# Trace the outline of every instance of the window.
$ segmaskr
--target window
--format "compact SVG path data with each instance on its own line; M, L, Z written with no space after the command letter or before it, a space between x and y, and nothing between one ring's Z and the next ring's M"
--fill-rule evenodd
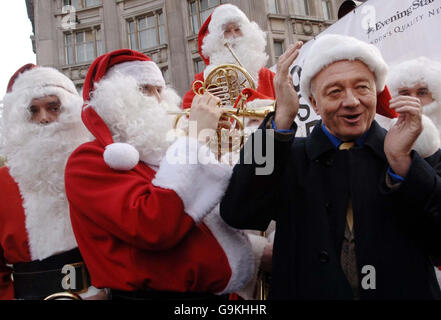
M331 20L331 11L330 2L327 0L322 0L322 2L323 16L325 20Z
M274 40L274 53L276 61L277 62L280 56L283 54L284 50L284 41L282 40Z
M191 0L188 2L189 6L189 14L191 26L192 33L197 35L201 27L206 20L218 5L223 4L228 2L225 0Z
M70 5L76 8L77 9L79 9L91 7L99 5L102 2L99 0L63 0L63 5Z
M93 61L97 57L103 54L102 42L100 29L95 29L91 30L88 30L65 34L65 42L66 64L75 64L89 62Z
M204 61L201 59L196 59L194 60L195 74L198 74L204 71L205 65Z
M305 16L310 15L310 11L309 7L308 0L293 0L294 6L294 10L296 15L303 15Z
M268 7L269 13L274 14L278 14L279 12L278 4L278 0L268 0Z
M128 26L129 40L130 48L134 50L143 50L151 48L166 43L165 25L164 18L164 14L161 12L157 12L151 13L149 15L137 18L128 21Z

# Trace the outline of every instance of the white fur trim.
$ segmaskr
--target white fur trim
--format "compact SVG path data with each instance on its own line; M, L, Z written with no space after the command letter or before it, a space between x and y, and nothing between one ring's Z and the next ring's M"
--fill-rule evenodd
M308 102L311 95L311 82L318 73L326 67L335 62L344 60L348 60L352 61L356 60L363 61L375 75L377 92L379 93L383 91L386 83L386 79L388 71L388 67L381 54L378 48L372 45L352 37L335 34L328 34L320 37L313 43L307 56L303 68L301 76L301 94Z
M126 62L116 65L109 70L104 78L105 79L111 78L117 74L127 77L129 76L135 78L138 85L150 85L154 86L165 87L165 81L163 77L162 73L158 66L154 62L150 61L129 61L131 62Z
M255 100L248 102L247 103L247 108L250 109L257 109L264 108L270 106L274 104L274 100L266 99L255 99Z
M251 244L247 236L244 232L234 229L226 224L221 218L219 214L219 206L216 206L212 213L207 216L203 221L210 230L224 251L228 259L232 274L228 284L222 291L217 293L219 295L236 292L243 288L251 279L255 270L254 259Z
M413 146L413 150L417 151L422 158L426 158L432 155L440 149L441 145L440 137L438 129L436 127L429 117L422 115L423 130ZM392 126L399 120L397 119L393 119Z
M112 169L117 170L130 171L138 164L140 155L138 151L131 145L126 143L114 143L107 146L106 147L103 155L105 163Z
M420 83L420 84L427 85L429 90L432 94L432 96L437 102L441 102L441 63L424 57L418 57L420 58L405 61L391 67L387 82L389 88L391 92L392 96L397 96L400 88L411 88Z
M266 238L255 234L247 233L249 239L251 244L254 257L255 270L251 279L244 288L239 291L238 295L246 300L252 300L256 299L255 293L256 293L258 277L258 272L260 267L261 261L265 247L270 242Z
M175 141L173 145L167 150L166 157L162 160L158 171L155 178L152 182L154 185L162 188L174 190L183 201L185 211L193 218L196 223L200 222L207 214L211 212L221 199L228 185L233 170L227 165L220 164L207 146L203 146L198 143L196 139L185 137L181 137Z
M89 286L87 291L81 294L80 295L81 298L84 299L90 298L96 296L101 293L105 293L104 296L107 296L106 291L105 289L99 289L93 286Z
M397 121L396 120L396 118L391 119L393 118L390 118L386 117L379 114L375 114L375 120L380 126L386 130L389 130L395 122ZM395 121L394 123L394 119Z
M49 86L62 88L72 94L78 94L75 86L71 80L63 74L57 70L53 68L47 67L37 67L19 75L16 80L12 88L12 92L27 90L31 90L34 88L48 87Z
M223 34L225 26L229 23L234 22L240 24L246 24L250 22L247 16L237 6L230 4L225 4L218 7L213 11L211 21L208 28L209 33Z

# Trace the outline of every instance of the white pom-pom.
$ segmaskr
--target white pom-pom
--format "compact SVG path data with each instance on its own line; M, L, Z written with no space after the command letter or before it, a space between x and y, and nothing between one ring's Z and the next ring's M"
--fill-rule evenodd
M107 146L105 151L103 155L105 163L111 168L115 170L129 171L133 169L139 162L139 153L132 145L124 143L114 143Z

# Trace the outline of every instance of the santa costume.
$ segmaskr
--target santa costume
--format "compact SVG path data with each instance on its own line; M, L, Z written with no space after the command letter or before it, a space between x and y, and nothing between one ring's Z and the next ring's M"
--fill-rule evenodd
M216 208L228 184L231 173L229 166L219 164L207 147L199 144L196 139L185 137L174 139L170 135L173 123L166 111L179 110L175 93L166 87L159 68L145 55L129 50L119 50L105 55L95 60L88 72L83 93L85 104L82 115L85 125L97 140L82 145L71 155L66 168L66 190L70 205L73 228L81 251L91 275L93 285L99 288L108 287L120 298L137 298L149 299L162 298L211 297L237 291L249 281L254 270L250 244L245 234L229 227L222 221ZM146 97L139 90L139 86L146 85L162 86L162 102L158 102L154 97Z
M441 133L441 63L422 56L418 58L402 62L391 67L387 82L393 96L398 96L400 89L407 88L411 88L419 84L427 87L433 98L433 102L423 106L423 121L424 131L417 141L414 147L418 152L424 156L429 156L439 149L441 145L440 141ZM436 273L441 287L441 267L439 267Z
M213 69L221 65L228 64L233 64L238 65L237 61L225 46L225 42L229 43L242 65L249 73L253 79L254 85L258 94L250 95L247 100L248 108L256 108L265 107L273 104L275 98L275 94L273 82L275 74L265 67L268 60L268 56L265 52L266 42L266 35L255 22L251 22L248 18L237 6L230 4L225 4L217 7L205 22L201 28L198 35L198 50L201 57L207 66L203 72L196 74L191 88L184 96L182 105L183 109L190 108L195 94L193 91L193 84L197 81L204 81ZM224 29L227 24L232 22L237 23L244 35L234 39L224 39Z
M79 145L91 137L80 120L82 100L71 80L55 69L28 64L18 70L11 79L4 100L4 108L1 120L1 152L7 159L7 165L0 170L0 299L42 299L51 294L63 291L62 281L65 276L61 271L66 264L74 265L76 270L76 284L71 286L73 292L80 293L85 297L96 294L97 290L89 287L86 270L77 246L71 226L68 205L64 189L64 168L70 153ZM46 125L31 122L30 104L33 99L56 95L62 104L58 120Z

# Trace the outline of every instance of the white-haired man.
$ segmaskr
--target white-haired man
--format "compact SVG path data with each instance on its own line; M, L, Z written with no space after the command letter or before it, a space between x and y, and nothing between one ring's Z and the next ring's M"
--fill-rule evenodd
M71 152L90 137L80 118L82 101L72 81L55 69L28 64L19 69L10 80L4 100L1 131L1 153L7 157L7 165L0 169L0 299L42 299L52 294L65 291L71 287L73 293L79 293L84 298L99 293L95 288L89 288L90 282L72 230L67 201L64 186L64 169ZM77 281L67 286L65 265L71 265L75 270L69 269L70 276Z
M319 37L311 47L302 72L301 85L302 96L308 97L315 111L323 118L308 138L295 138L296 125L294 121L299 108L298 97L292 86L288 68L298 55L301 43L292 47L280 58L275 82L277 105L276 113L269 115L261 127L265 134L273 134L268 129L276 130L274 142L274 172L268 176L255 176L256 164L247 164L243 162L235 167L229 186L221 204L221 215L232 227L264 230L272 219L277 223L274 247L272 299L441 299L441 294L433 266L441 261L441 179L439 175L441 164L441 154L439 150L426 160L411 149L422 130L421 105L417 98L400 96L390 100L389 92L385 88L388 67L376 47L351 37L330 34ZM399 114L398 122L387 132L377 124L374 118L376 112L393 115L394 111ZM243 152L253 151L251 144ZM253 156L242 153L241 159Z
M86 104L83 109L83 121L96 139L79 147L71 156L66 167L66 192L70 203L73 228L82 254L90 272L92 283L99 288L111 288L113 299L214 299L239 290L249 281L254 270L253 257L249 241L243 233L226 226L215 209L224 192L231 174L230 168L217 162L210 150L192 137L182 137L175 140L168 135L172 129L172 120L167 111L179 110L179 103L174 92L166 87L159 68L147 56L131 50L119 50L100 57L92 64L87 75L83 93ZM221 113L216 106L219 99L209 94L194 99L190 120L195 121L200 132L206 129L215 130Z
M225 45L225 42L229 44L239 61L252 77L256 90L248 92L248 107L264 107L272 104L274 99L274 87L273 85L274 73L265 67L268 60L268 56L265 51L267 42L266 35L255 22L251 22L248 18L237 6L230 4L225 4L217 7L203 25L198 35L198 49L200 55L207 66L204 71L196 75L194 81L204 81L213 69L220 65L229 64L238 65L238 62L230 51ZM195 94L192 88L185 95L183 99L183 108L190 108Z

